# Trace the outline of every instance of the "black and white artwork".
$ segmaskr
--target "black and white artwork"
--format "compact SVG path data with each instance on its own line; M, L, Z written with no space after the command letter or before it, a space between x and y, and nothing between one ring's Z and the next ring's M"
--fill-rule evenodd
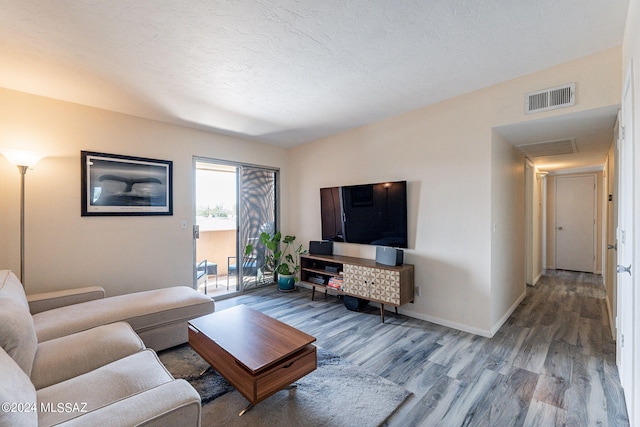
M82 173L82 216L121 215L172 215L172 162L168 161L93 152L81 151Z

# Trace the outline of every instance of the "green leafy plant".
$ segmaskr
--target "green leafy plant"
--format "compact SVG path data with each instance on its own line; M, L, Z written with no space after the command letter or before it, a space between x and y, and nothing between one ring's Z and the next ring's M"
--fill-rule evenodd
M295 236L287 235L283 238L280 232L273 234L262 232L259 238L260 243L265 245L266 249L265 258L265 265L275 273L281 275L296 275L300 270L299 259L299 255L307 252L302 245L294 246ZM245 247L245 255L250 256L254 250L254 246L250 244ZM285 248L280 248L281 242Z

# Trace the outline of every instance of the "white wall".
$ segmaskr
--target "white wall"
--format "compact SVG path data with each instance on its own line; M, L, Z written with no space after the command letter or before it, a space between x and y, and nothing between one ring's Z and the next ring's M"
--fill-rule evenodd
M613 49L379 122L292 149L291 190L291 231L303 242L320 239L319 187L404 179L409 181L409 248L405 253L405 261L416 265L416 285L422 289L414 304L402 307L399 312L488 336L523 292L524 263L509 265L501 260L511 259L513 251L524 253L519 241L508 242L505 235L512 231L523 238L525 229L517 230L523 220L522 209L511 204L520 202L516 193L519 183L500 183L500 177L515 177L517 168L522 168L521 160L504 145L493 139L492 128L499 126L618 104L620 99L620 49ZM573 81L577 83L577 105L571 108L527 116L524 112L524 93ZM372 258L375 254L373 247L350 244L336 244L336 253ZM498 228L506 234L496 240L492 234L492 220L499 217Z
M288 155L286 150L244 140L110 112L12 91L0 89L0 147L18 147L46 153L47 157L26 174L26 239L25 280L28 293L84 285L101 285L112 295L179 284L191 286L193 256L191 230L193 215L192 189L193 185L192 160L193 155L258 164L282 168L282 221L286 226L288 219L288 173L286 163ZM80 154L82 150L146 157L173 161L174 195L174 216L138 217L80 217ZM0 156L0 267L19 271L19 176L17 168ZM188 220L187 230L181 230L180 220Z
M491 206L492 210L491 225L491 320L492 334L496 332L498 328L526 295L525 266L525 159L521 152L495 134L492 145L492 162L491 183L492 191Z
M405 262L415 264L416 285L421 287L421 297L417 297L415 303L404 307L399 311L461 328L469 328L479 333L488 329L490 297L490 238L489 227L491 208L487 202L491 197L491 175L487 165L491 165L490 129L482 129L480 120L461 120L457 102L451 101L340 135L292 149L292 178L297 183L291 189L292 204L301 208L292 214L293 231L304 242L318 239L320 235L319 187L397 180L408 180L409 218L409 248L405 253ZM349 244L335 244L335 253L374 258L376 249L369 246ZM461 144L452 128L465 135L465 143Z

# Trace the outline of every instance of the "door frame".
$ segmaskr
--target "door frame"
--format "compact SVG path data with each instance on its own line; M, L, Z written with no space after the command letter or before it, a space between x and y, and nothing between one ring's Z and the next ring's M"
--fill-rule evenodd
M192 213L191 217L192 229L192 263L195 267L199 261L197 257L197 245L196 232L197 202L196 198L197 184L197 180L196 176L198 163L205 163L235 167L239 167L235 163L219 159L199 156L192 156ZM193 268L193 286L197 291L198 287L197 270ZM230 292L224 296L231 295L237 295L239 292ZM238 214L236 211L236 231L237 229ZM238 197L238 190L236 187L236 204ZM238 175L236 170L236 181ZM237 247L237 238L236 236L236 245ZM238 251L236 247L236 254Z
M529 159L525 159L525 256L526 260L525 267L525 283L532 286L536 284L534 266L535 262L534 241L534 197L536 174L535 165Z
M625 78L622 95L622 105L619 136L616 153L618 167L616 171L618 187L618 221L616 233L618 246L617 267L631 265L630 277L626 277L627 272L617 272L617 293L616 322L617 326L616 349L616 362L624 392L630 424L634 426L640 416L635 400L640 394L640 364L635 346L639 342L640 322L637 315L640 311L640 303L637 288L639 282L634 270L638 264L638 255L637 245L640 241L637 214L640 210L638 195L638 174L634 174L634 170L638 165L635 143L635 135L636 129L634 117L634 69L633 62L629 61ZM625 304L629 312L625 313Z
M623 97L628 89L630 96L631 109L630 120L631 131L624 136L630 138L629 146L632 147L632 178L628 192L633 201L631 220L633 228L632 240L633 244L631 258L631 285L633 297L632 308L633 321L632 326L633 346L632 365L631 396L627 396L627 406L632 409L629 418L631 425L637 425L640 421L640 349L638 349L640 342L640 277L637 273L640 261L640 206L640 152L638 133L640 128L636 123L635 115L638 110L635 104L637 87L635 81L635 65L633 59L629 59L627 74L623 89Z
M634 295L633 309L634 325L634 345L635 353L633 357L633 394L631 406L635 412L630 417L631 422L636 425L640 422L640 351L637 349L640 344L640 278L637 272L640 265L640 219L638 218L640 214L640 172L640 148L638 145L639 138L636 138L637 126L635 123L635 116L632 114L632 126L634 130L631 136L634 153L633 167L634 175L631 192L634 198L634 212L633 216L634 237L634 246L632 258L633 267L632 272L636 272L632 277L632 284ZM634 105L633 109L634 115L636 110Z
M207 163L231 166L236 168L236 201L237 205L236 210L236 259L241 260L245 249L240 247L241 219L241 209L240 209L242 185L242 168L257 168L272 171L276 174L275 181L275 229L280 230L280 186L279 168L221 159L194 155L192 158L192 242L192 255L193 275L192 282L194 289L197 289L197 273L195 267L197 264L197 244L195 236L196 220L197 209L196 202L196 188L197 188L196 175L197 163ZM225 298L241 294L244 291L241 285L237 291L230 292L219 298ZM237 283L244 283L242 275L242 268L237 268L238 274Z
M236 237L237 241L236 245L238 249L237 260L242 260L245 253L245 248L242 242L248 242L248 237L244 233L248 230L241 225L244 219L242 215L243 201L243 195L245 172L248 169L258 170L261 172L268 172L273 173L274 209L273 213L274 217L273 229L272 232L275 233L280 230L280 183L279 168L268 167L259 165L252 165L244 163L238 165L238 182L237 187L238 193L237 197L238 203L238 220ZM238 279L240 286L239 293L249 290L245 288L245 283L243 275L243 270L238 263ZM256 282L250 289L271 284L267 282L262 282L256 272Z
M596 260L598 252L597 248L598 238L597 232L598 212L598 192L597 188L598 184L598 177L597 173L579 173L577 174L560 174L555 176L554 185L555 189L554 193L555 203L554 224L553 228L554 234L554 238L553 242L554 246L554 268L558 269L558 238L558 216L557 212L559 203L558 190L558 183L560 179L583 177L587 176L592 178L594 184L593 193L593 204L592 208L593 220L592 226L593 240L592 246L593 252L591 263L591 269L589 272L595 274L597 269L597 260Z

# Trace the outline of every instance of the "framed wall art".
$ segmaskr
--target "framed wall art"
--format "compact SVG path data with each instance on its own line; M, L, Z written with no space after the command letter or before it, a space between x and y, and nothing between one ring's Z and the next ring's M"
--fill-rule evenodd
M172 161L161 160L85 151L81 151L81 167L82 173L81 184L82 216L172 215L173 196L172 191Z

